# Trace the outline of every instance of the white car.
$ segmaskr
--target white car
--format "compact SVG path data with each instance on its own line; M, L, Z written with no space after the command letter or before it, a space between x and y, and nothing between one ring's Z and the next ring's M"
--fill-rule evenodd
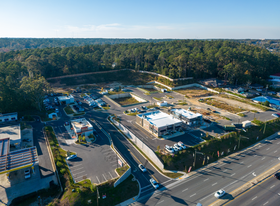
M145 167L141 164L138 165L139 169L143 172L146 172L147 171Z
M217 198L219 198L223 196L224 194L225 196L225 191L221 189L221 190L218 191L213 195Z
M28 169L24 171L25 177L25 179L29 179L31 177L30 170Z
M65 159L69 160L77 158L77 155L73 154L75 155L71 155Z
M169 152L170 153L174 153L174 149L171 147L167 145L165 145L165 150Z
M183 148L176 143L174 144L174 148L178 149L180 152L182 149Z
M182 143L184 142L178 142L178 145L183 149L187 149L187 147Z
M179 151L178 148L174 147L172 147L175 152L178 152Z
M150 182L155 189L158 189L159 188L159 184L152 178L151 177Z

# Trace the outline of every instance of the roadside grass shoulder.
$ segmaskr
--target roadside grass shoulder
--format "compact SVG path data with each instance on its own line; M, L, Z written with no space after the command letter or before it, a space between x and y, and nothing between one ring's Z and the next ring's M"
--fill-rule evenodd
M80 112L82 113L76 113L72 115L74 116L80 116L85 114L85 112Z
M162 98L154 97L152 98L158 101L162 101Z
M124 174L129 168L129 166L127 165L122 166L124 167L120 167L116 169L116 170L119 175L120 176Z
M244 117L247 116L243 113L238 113L237 115L241 117Z

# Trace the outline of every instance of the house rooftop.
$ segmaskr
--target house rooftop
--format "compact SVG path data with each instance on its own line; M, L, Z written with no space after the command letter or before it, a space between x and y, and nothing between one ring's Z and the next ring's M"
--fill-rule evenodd
M181 116L188 118L186 119L191 119L201 117L203 116L199 113L194 113L190 111L183 109L171 109L171 111L173 111L177 113L183 115Z
M148 121L153 125L157 127L158 128L171 125L178 123L181 123L181 121L175 118L171 115L169 115L160 111L153 111L155 112L150 112L143 114L138 114L139 117L144 118Z

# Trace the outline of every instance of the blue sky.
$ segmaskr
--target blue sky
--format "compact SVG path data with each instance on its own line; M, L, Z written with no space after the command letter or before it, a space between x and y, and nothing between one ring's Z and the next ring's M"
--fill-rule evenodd
M264 1L254 0L210 0L198 0L194 1L184 0L162 1L154 0L131 1L123 0L98 0L100 1L90 0L69 1L61 0L48 0L44 1L38 0L0 0L0 37L68 38L172 38L187 39L240 38L252 38L280 39L280 0L268 0Z

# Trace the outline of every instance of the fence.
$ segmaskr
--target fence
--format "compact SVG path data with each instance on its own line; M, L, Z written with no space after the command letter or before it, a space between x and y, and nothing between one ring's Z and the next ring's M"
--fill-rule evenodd
M131 132L121 124L120 123L116 121L111 118L111 120L126 136L140 149L144 152L144 154L148 156L160 169L164 169L164 166L160 159L157 156L153 151L152 149L151 149L144 143Z
M131 167L129 167L129 168L118 180L114 183L114 187L115 187L125 180L131 173Z

